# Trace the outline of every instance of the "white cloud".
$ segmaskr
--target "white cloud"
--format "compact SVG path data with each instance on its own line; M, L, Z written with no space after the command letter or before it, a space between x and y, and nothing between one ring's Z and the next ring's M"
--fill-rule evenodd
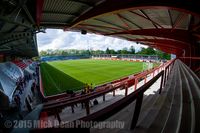
M92 34L82 35L81 33L75 32L64 32L61 30L52 29L48 29L47 28L46 33L38 33L37 35L39 51L43 50L52 49L91 49L96 50L101 49L99 50L104 50L107 48L117 50L122 49L125 47L129 48L130 46L134 46L137 52L141 47L146 47L146 46L138 44L128 41L116 38L99 35Z

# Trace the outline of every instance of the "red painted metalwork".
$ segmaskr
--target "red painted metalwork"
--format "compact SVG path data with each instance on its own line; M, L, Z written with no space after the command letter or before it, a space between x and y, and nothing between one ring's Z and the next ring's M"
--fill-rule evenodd
M178 40L184 42L189 42L187 43L191 42L189 40L190 33L188 31L179 29L175 29L172 33L171 30L172 29L143 29L139 30L130 30L119 32L118 32L107 34L104 35L117 35L124 34L139 35L149 36L160 37L167 38L175 40Z
M131 13L138 16L143 18L149 21L154 25L156 29L158 29L157 25L158 26L162 28L163 28L161 25L151 19L143 12L142 13L146 16L144 16L132 11L128 11Z
M125 20L133 25L135 25L137 28L142 29L142 27L128 19L119 14L117 14L121 16L120 17L124 20Z
M199 23L191 29L193 30L191 31L195 31L199 29L200 27L200 23Z
M41 21L42 13L43 8L44 0L37 0L36 3L36 22L39 27Z
M170 19L171 27L173 27L173 23L172 16L170 10L168 10L169 17Z
M182 48L187 48L187 46L188 44L183 42L173 41L174 40L160 39L128 39L131 41L140 42L144 43L148 43L148 42L153 44L157 44L165 46L169 46L170 48L170 46L175 48L179 48L177 47Z
M79 26L81 25L77 26L79 29L83 29L87 30L96 34L101 34L102 35L106 33L100 30L98 30L94 28L90 28L86 26Z
M196 60L200 60L200 57L180 57L178 58L187 59L191 59Z
M182 23L180 22L184 22L182 20L189 14L185 14L183 13L179 15L173 26L171 31L172 31Z
M105 23L105 24L109 24L109 25L117 27L123 30L128 30L124 27L116 24L114 24L108 21L103 20L96 18L95 20Z
M78 18L72 23L72 27L80 23L80 22L90 18L96 17L99 15L106 14L104 13L115 12L121 10L121 11L125 10L129 10L148 9L154 8L152 9L168 9L177 10L181 12L192 14L192 15L200 17L200 11L198 5L200 5L200 1L198 1L192 0L192 4L191 5L191 1L183 0L181 2L178 0L168 1L170 0L163 0L162 2L153 0L112 0L107 0L98 5L94 8L85 13Z
M126 20L125 22L123 18L120 14L116 14L117 16L121 21L124 25L126 27L128 28L126 29L132 29L126 22Z
M79 26L88 26L86 27L90 26L89 27L97 28L101 28L106 29L113 30L117 31L115 30L119 31L123 30L118 28L106 26L97 25L87 24L79 24Z

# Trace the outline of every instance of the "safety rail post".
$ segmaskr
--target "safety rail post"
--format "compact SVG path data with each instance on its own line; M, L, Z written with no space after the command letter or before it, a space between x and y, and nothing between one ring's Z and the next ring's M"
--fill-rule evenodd
M113 96L115 96L115 89L113 92Z
M134 92L137 88L137 86L138 80L136 76L135 81L135 85Z
M171 64L168 65L167 74L167 80L169 78L170 68L170 66Z
M125 96L129 95L128 94L128 88L129 87L125 86Z
M85 103L86 115L89 115L90 113L89 101L86 101Z
M139 116L142 104L143 98L143 93L141 94L139 94L137 99L136 100L135 110L133 116L131 124L131 129L134 129L136 126Z
M163 72L161 76L161 80L160 87L159 94L161 94L163 86L164 73Z
M163 85L165 86L166 82L166 76L167 72L166 74L167 67L165 67L164 72L164 81Z
M103 96L103 101L105 101L105 93Z
M61 120L58 109L55 109L55 113L56 117L58 119L59 125L61 122Z

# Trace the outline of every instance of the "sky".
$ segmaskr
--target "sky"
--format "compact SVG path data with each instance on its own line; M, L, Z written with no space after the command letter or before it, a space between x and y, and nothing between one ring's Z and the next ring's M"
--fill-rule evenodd
M75 32L65 31L58 29L48 29L47 28L46 33L38 33L37 35L37 39L38 47L39 51L44 50L51 49L55 50L56 49L77 49L84 50L82 49L88 50L86 49L99 50L106 50L106 48L117 50L123 49L125 47L130 48L130 46L134 46L137 52L142 47L146 47L146 46L138 44L134 43L136 42L127 41L125 40L112 37L107 37L102 35L90 34L83 35L79 32Z

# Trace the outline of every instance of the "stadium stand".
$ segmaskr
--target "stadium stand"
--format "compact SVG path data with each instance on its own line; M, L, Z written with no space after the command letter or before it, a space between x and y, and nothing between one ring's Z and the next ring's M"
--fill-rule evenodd
M135 55L129 54L100 54L98 55L92 55L92 58L95 59L103 59L118 60L122 60L137 61L135 60L142 61L158 61L159 59L157 55L141 55L133 54Z
M20 78L18 77L23 77L24 75L22 70L14 64L11 62L7 62L5 63L1 63L0 65L1 71L5 73L10 77L16 81Z
M22 69L25 69L27 67L27 63L26 65L23 61L13 61L14 65L15 64Z
M34 63L30 60L24 60L22 61L18 61L10 62L0 63L0 76L1 90L5 95L9 97L9 101L11 105L12 104L14 99L14 96L17 94L16 89L19 89L20 82L22 82L28 78L30 79L30 76L28 75L33 75L35 69L35 65L32 65L32 63ZM32 66L33 70L30 70L29 67L31 64ZM24 62L28 63L26 64L22 62ZM26 65L26 69L25 67Z
M10 100L12 100L12 96L15 90L16 86L16 81L3 72L1 70L0 73L0 79L3 90L4 93L8 96Z
M21 0L1 0L0 5L0 61L5 62L17 57L31 58L38 55L38 51L36 38L36 34L40 32L45 32L45 28L59 28L65 31L77 31L83 33L93 33L121 38L150 46L156 48L165 52L174 54L182 61L176 60L174 65L172 61L167 66L160 70L154 70L159 73L154 75L152 79L141 86L134 92L126 96L122 99L94 113L90 112L89 100L102 96L105 100L105 94L109 92L113 92L117 89L125 86L124 82L118 84L113 88L111 88L87 95L77 99L63 101L49 106L38 105L25 119L37 120L43 117L43 121L49 116L48 111L55 115L53 118L60 121L63 119L58 116L63 107L70 106L76 103L85 103L86 116L79 119L85 121L95 121L97 122L109 120L125 120L128 124L127 128L122 130L118 129L114 130L104 129L100 131L88 128L81 130L88 132L152 132L156 133L163 132L174 132L200 133L200 109L199 105L200 97L200 81L193 71L199 75L200 57L199 49L200 47L200 11L199 9L200 1L194 0L126 0L60 0L59 2L55 0L29 0L25 1ZM8 112L7 107L8 99L12 94L16 85L15 79L18 76L8 75L14 71L9 69L5 71L0 70L0 79L1 83L0 96L0 107L5 107L6 111L2 112L4 108L0 108L0 125L7 120L24 120L19 116L19 112L12 108ZM142 96L154 82L161 77L161 88L156 94L146 98ZM39 126L43 128L32 128L30 132L66 132L69 130L74 131L74 129L54 128L45 128L45 126ZM24 70L27 64L20 61L14 61L15 64ZM12 132L12 127L6 129L4 124L4 128L0 128L0 132ZM31 99L25 96L26 102L32 110ZM132 83L136 84L141 80L137 79ZM29 132L28 128L24 131L21 130L17 132ZM39 98L34 97L34 101ZM148 76L143 73L142 76ZM28 114L23 112L22 114Z

